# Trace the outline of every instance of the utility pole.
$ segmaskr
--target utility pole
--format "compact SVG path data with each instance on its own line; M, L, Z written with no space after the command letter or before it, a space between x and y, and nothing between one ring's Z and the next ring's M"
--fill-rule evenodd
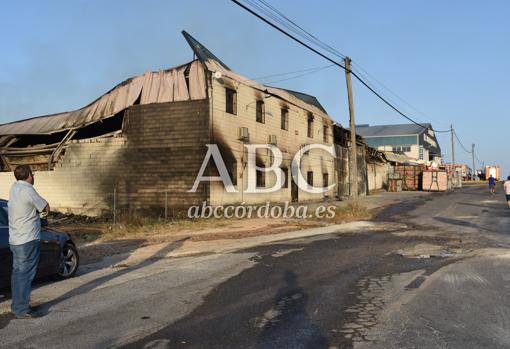
M472 173L472 180L476 179L475 178L475 172L476 174L475 165L475 144L472 144L472 152L471 150L472 156L472 162L473 166Z
M349 171L350 177L350 192L352 199L357 199L358 195L358 182L357 159L357 150L356 137L355 120L355 116L353 98L352 90L351 71L351 60L348 56L344 58L346 80L348 96L349 111L350 121L351 144L350 149L350 158L351 158Z
M455 169L455 150L454 133L454 129L452 124L451 126L451 139L452 157L452 171L456 170Z

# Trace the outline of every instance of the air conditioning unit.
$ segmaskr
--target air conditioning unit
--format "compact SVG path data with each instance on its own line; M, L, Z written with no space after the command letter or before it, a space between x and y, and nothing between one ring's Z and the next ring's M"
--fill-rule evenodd
M247 127L239 127L238 130L238 139L242 141L248 141L249 139L249 131Z
M275 135L269 135L268 140L268 144L273 145L277 145L277 136Z

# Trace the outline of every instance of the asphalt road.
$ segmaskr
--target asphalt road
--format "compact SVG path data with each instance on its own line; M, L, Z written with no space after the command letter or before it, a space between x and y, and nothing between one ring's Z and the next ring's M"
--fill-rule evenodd
M0 316L0 346L10 347L104 348L109 347L156 348L462 348L506 348L510 346L510 300L507 294L510 287L510 211L500 196L490 197L482 187L469 187L455 192L411 199L378 212L377 230L335 233L270 243L233 252L175 259L150 259L135 268L127 268L90 279L40 307L48 314L39 320L14 320L7 315Z

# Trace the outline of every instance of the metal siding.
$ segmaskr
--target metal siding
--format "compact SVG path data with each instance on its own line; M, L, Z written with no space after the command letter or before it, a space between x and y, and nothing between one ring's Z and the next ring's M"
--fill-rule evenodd
M390 146L409 145L418 144L418 140L416 135L411 136L402 136L380 137L371 137L365 138L365 141L368 146L376 148L380 146Z

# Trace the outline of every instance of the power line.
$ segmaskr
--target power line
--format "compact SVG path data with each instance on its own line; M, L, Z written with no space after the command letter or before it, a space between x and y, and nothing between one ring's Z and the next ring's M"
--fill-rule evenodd
M292 24L314 40L322 44L328 51L341 58L345 58L345 55L340 52L326 43L325 43L309 32L304 29L298 24L289 18L288 17L265 0L260 0L258 1L262 3Z
M259 0L244 0L248 3L253 7L257 9L264 14L292 32L303 39L322 48L324 50L332 54L341 58L345 57L344 55L325 43L320 40L310 33L305 30L274 7L265 1Z
M359 70L358 73L359 74L365 78L365 80L369 80L371 79L377 83L381 87L387 91L392 95L416 112L420 114L426 118L431 120L435 122L439 122L438 121L431 118L413 105L405 100L386 85L383 83L373 75L371 74L358 63L353 61L353 65L357 66L357 69L360 70L365 73L365 77ZM438 123L442 124L442 122ZM388 97L387 95L384 96Z
M288 37L325 59L345 70L346 70L345 66L337 62L286 31L259 14L250 8L241 3L237 0L230 0L237 5ZM363 85L388 106L400 115L409 121L425 129L429 129L429 127L423 125L417 122L402 112L379 93L366 82L357 74L351 70L351 74ZM256 8L267 14L267 15L278 23L289 29L289 25L284 24L283 20L279 19L276 15L270 14L260 6L251 0L245 0ZM324 48L324 44L319 40L317 45L329 52L338 55L338 51L330 49ZM431 130L437 133L446 133L451 131L449 130L435 130L430 127ZM297 31L291 30L295 33Z
M263 83L266 84L271 84L286 81L293 79L299 78L308 75L313 74L331 67L334 65L330 65L319 69L305 73L301 74L291 77L278 80L276 80Z
M327 51L343 59L345 56L337 50L323 42L312 34L303 29L303 28L286 16L280 11L264 0L257 0L264 5L260 5L254 3L255 0L245 0L253 6L265 13L271 18L284 26L303 38L316 44ZM378 93L372 88L361 78L351 71L357 79L374 93L385 103L404 117L413 123L423 128L427 129L429 128L420 124L403 113L394 106L394 103L389 102L390 98L384 94ZM434 132L450 132L450 130L444 131L435 130L431 128ZM297 28L307 35L304 35L294 28ZM261 6L265 6L269 9L265 9ZM363 70L361 66L358 63L357 65ZM384 99L380 96L384 95ZM397 95L391 91L394 95ZM278 18L279 16L283 18Z
M304 69L290 72L280 73L275 74L256 77L244 81L253 81L264 80L268 78L283 76L285 76L300 73L313 73L320 70L334 66L331 64L329 65L323 66Z
M467 150L467 149L460 140L455 130L454 129L453 133L456 139L461 146L464 151L469 154L472 154L472 151Z

